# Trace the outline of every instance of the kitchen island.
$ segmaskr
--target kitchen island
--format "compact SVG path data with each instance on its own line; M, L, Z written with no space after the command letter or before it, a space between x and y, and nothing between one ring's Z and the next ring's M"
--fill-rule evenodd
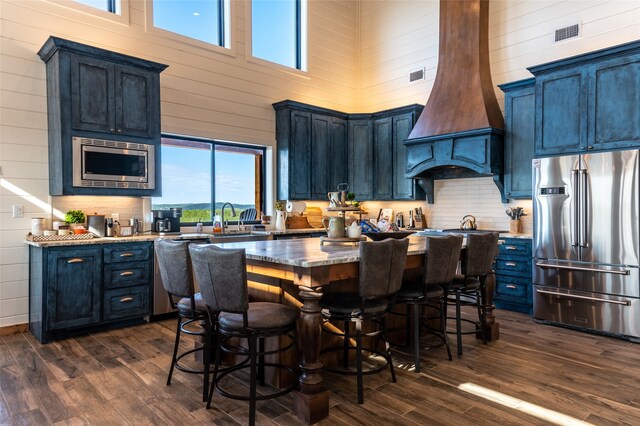
M323 387L322 364L319 359L322 321L319 299L322 295L323 287L335 281L359 278L359 248L351 246L321 246L319 238L293 240L226 243L219 244L221 248L245 249L247 260L247 271L253 274L290 281L300 289L299 296L302 303L300 328L302 347L302 358L300 362L299 390L294 393L294 413L302 420L310 424L321 420L328 415L329 405L329 394ZM490 340L496 340L498 336L498 325L493 314L492 300L495 284L495 278L492 273L488 278L483 293L483 312L485 316L486 334ZM427 237L411 236L405 270L423 266Z

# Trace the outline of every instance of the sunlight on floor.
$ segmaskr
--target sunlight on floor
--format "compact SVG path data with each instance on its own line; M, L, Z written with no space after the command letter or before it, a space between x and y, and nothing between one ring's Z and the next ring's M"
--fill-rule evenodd
M459 389L488 400L503 405L544 420L557 425L593 425L572 417L522 400L472 383L463 383L458 386Z

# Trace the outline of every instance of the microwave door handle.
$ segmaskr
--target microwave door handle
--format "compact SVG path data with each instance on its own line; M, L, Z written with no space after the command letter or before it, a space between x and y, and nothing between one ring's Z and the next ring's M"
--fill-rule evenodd
M580 193L579 214L580 224L579 243L580 247L587 247L587 225L588 221L587 212L587 198L588 194L587 185L587 169L579 169L580 188Z
M571 245L574 247L579 247L579 242L578 240L580 217L579 212L580 199L579 194L579 185L578 170L574 169L571 172L572 185L573 189L571 196L574 198L571 203L570 222L570 233Z

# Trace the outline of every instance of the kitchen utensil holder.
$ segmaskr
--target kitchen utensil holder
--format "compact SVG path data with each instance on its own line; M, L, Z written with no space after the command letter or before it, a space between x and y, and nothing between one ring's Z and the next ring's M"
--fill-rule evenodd
M518 234L522 232L522 223L520 219L511 219L509 223L509 233L514 234Z

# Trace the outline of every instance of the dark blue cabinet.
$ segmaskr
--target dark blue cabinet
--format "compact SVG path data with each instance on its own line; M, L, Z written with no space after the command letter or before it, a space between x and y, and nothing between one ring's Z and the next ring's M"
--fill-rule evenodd
M499 308L532 314L532 250L531 252L532 243L530 239L510 238L501 239L501 243L498 247L499 251L494 267L495 272L496 284L494 299L495 306Z
M160 149L155 150L155 189L138 189L106 187L74 187L72 183L73 161L71 141L74 136L155 145L160 145L160 90L159 75L166 65L140 59L50 36L38 53L46 64L47 78L47 99L49 146L49 165L50 195L109 195L148 196L161 194Z
M535 134L535 79L526 79L498 86L505 92L505 124L504 147L504 191L506 199L532 199L532 160L534 156Z
M535 156L543 156L640 147L640 42L629 43L529 68L536 77L536 133Z
M38 340L44 343L58 338L113 326L120 321L140 322L150 314L150 308L152 289L152 267L153 251L151 242L137 242L100 245L96 244L74 246L44 247L30 246L30 261L29 290L30 294L29 325L31 331Z
M276 112L276 125L278 180L278 200L327 200L327 192L336 189L338 184L347 181L347 122L345 114L292 101L283 101L273 105Z
M348 175L349 191L354 193L357 200L370 200L374 199L374 155L373 144L374 138L373 129L374 127L371 118L367 116L363 118L350 118L348 124L349 133L348 136Z

